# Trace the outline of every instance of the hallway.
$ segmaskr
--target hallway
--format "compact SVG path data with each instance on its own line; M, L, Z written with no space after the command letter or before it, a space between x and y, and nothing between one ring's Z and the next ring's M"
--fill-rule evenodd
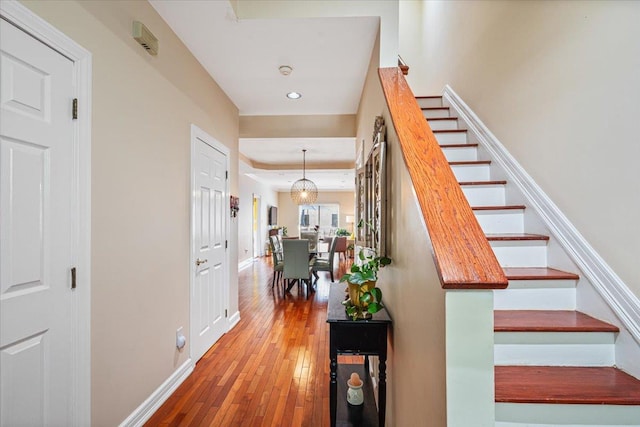
M328 386L329 382L328 331L326 312L329 286L345 286L336 282L331 284L328 272L320 272L315 292L308 299L305 288L294 287L283 299L281 288L271 289L271 265L265 257L239 272L239 303L241 320L236 327L222 337L199 361L191 375L158 410L145 425L154 426L329 426ZM334 277L338 280L350 265L350 261L341 261Z

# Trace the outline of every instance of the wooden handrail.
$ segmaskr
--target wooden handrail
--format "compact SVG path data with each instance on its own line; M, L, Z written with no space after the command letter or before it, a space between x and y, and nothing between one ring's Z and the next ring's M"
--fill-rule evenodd
M405 75L405 76L409 74L409 67L404 61L400 55L398 55L398 66L401 70L403 75Z
M399 142L431 240L434 259L443 289L497 289L506 288L508 281L491 248L448 163L412 92L399 68L380 68L379 75L386 101Z

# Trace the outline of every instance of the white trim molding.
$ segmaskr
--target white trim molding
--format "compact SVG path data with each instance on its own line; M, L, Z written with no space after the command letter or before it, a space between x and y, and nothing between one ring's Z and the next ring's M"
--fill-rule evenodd
M74 374L72 394L72 422L74 426L86 426L91 424L91 259L91 168L92 54L84 48L16 0L1 0L0 5L0 16L71 60L74 68L74 95L78 100L78 119L74 121L73 139L74 149L74 198L73 203L77 221L73 232L74 250L74 265L76 266L78 286L74 292L72 304L72 322L75 327L73 332L73 368Z
M137 408L120 424L120 427L135 427L142 426L189 376L194 371L194 365L190 357L166 380Z
M510 181L517 186L528 202L528 206L535 210L555 238L613 311L635 340L640 344L640 299L633 294L627 286L594 249L546 194L469 107L454 91L450 86L446 85L443 92L443 102L448 103L456 112L459 118L465 122L478 141L508 176Z
M240 271L253 265L253 264L255 260L254 258L250 257L238 263L238 271Z
M231 315L228 319L228 331L232 329L239 323L240 319L240 313L241 312L237 311L235 313Z

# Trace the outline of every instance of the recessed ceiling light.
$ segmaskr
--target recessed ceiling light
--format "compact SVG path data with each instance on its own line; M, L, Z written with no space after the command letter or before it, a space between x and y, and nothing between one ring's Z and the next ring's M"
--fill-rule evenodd
M302 97L302 95L300 93L296 92L291 92L286 94L287 98L292 99L298 99Z

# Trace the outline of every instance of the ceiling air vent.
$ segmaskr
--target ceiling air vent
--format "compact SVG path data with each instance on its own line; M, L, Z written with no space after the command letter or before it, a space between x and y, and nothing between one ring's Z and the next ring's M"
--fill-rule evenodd
M133 21L133 38L137 41L146 49L148 53L154 56L158 54L158 39L152 34L148 28L138 21Z

